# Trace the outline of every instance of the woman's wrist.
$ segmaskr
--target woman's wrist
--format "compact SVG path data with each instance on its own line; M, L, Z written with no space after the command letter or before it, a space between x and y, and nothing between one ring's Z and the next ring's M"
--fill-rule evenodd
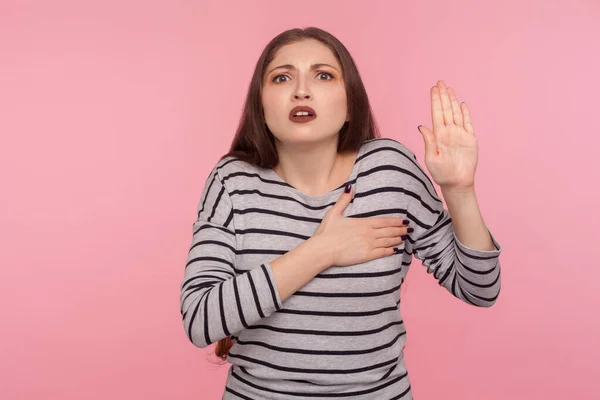
M333 265L333 254L331 250L324 241L321 235L318 234L311 237L301 245L305 246L306 256L312 259L315 266L320 273Z

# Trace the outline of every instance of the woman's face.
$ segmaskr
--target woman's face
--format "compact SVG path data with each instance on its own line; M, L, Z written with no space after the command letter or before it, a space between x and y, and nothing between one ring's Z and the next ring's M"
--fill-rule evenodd
M283 46L277 52L272 62L267 66L266 75L263 80L262 103L267 126L278 141L289 144L312 143L336 137L344 123L348 118L346 93L340 65L332 51L317 40L309 39ZM307 106L312 108L316 114L316 118L307 122L300 123L297 117L290 117L290 113L295 106Z

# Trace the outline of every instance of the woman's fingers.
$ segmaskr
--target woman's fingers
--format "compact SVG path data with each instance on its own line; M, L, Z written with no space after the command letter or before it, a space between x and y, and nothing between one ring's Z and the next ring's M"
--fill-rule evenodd
M374 235L376 239L382 238L395 237L402 236L408 234L409 227L390 227L386 228L374 229Z
M400 244L405 241L399 236L395 236L397 237L392 237L376 239L374 243L375 243L374 247L377 248L384 248L396 246Z
M392 227L403 227L408 225L409 221L405 218L389 217L372 217L370 218L363 218L363 221L371 227L376 229Z

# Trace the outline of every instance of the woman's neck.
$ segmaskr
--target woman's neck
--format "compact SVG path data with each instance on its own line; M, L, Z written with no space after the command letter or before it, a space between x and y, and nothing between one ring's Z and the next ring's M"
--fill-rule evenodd
M337 153L337 142L315 148L315 147L302 149L298 146L290 147L282 146L278 147L279 163L272 170L285 181L302 192L312 196L319 196L327 193L344 184L351 173L358 152L354 151L342 153Z

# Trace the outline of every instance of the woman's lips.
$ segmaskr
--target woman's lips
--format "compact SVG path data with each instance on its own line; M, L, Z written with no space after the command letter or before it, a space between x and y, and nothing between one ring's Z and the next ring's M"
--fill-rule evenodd
M309 122L317 118L316 117L315 115L308 115L306 116L294 116L290 117L290 119L292 122L299 123L304 123Z
M311 107L305 106L296 106L290 111L289 118L292 122L300 123L304 123L312 121L316 118L316 113ZM304 115L296 116L299 112L307 113L310 115Z

